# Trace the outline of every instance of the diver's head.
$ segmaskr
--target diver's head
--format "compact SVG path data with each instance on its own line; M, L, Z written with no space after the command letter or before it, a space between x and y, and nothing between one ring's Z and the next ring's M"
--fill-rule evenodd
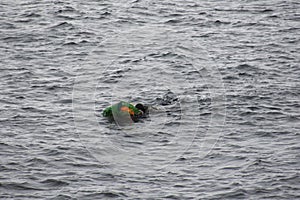
M148 106L144 106L143 104L139 103L135 105L135 107L143 112L144 114L147 113L148 109Z

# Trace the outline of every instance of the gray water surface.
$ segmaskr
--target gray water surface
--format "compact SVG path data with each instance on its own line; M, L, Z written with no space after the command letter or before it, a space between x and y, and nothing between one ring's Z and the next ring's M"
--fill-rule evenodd
M48 1L0 1L0 78L0 112L0 199L295 199L300 198L299 177L300 164L299 147L300 114L299 21L300 4L296 1L265 0L261 1L183 1L179 0L153 1L146 0L120 1ZM102 118L101 113L104 108L121 100L150 104L159 109L139 123L119 127ZM162 100L171 91L174 100L164 104Z

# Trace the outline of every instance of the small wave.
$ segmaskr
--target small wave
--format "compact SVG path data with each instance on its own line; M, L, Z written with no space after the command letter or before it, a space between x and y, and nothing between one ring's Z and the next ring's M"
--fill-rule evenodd
M219 25L227 25L232 23L227 21L216 20L215 22L214 20L214 24Z
M3 29L16 29L16 26L14 24L6 22L1 22L0 24L0 28Z
M49 187L61 187L69 185L70 184L65 181L53 179L47 179L45 180L44 180L40 182L43 186L48 188Z
M236 69L241 70L249 71L254 70L258 69L257 68L251 65L247 64L241 64L237 66Z
M26 13L21 15L22 17L35 18L41 17L41 15L36 13Z
M52 200L72 200L76 199L76 200L78 199L71 196L62 194L60 194L52 198L49 199Z
M68 22L63 22L59 23L55 25L54 25L50 28L54 29L58 29L65 28L73 29L74 27L74 25Z
M12 182L1 182L0 184L0 188L3 188L7 190L28 190L26 191L31 190L41 190L38 188L36 188L32 186L29 185L31 184L24 182L20 183Z
M124 193L120 192L104 191L102 192L93 192L90 194L83 195L83 196L79 198L84 199L101 199L106 198L104 199L109 198L120 198L129 197Z

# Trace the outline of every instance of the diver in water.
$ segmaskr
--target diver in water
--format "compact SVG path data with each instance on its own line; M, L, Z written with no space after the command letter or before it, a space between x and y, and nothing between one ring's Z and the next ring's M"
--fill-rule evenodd
M161 110L149 105L144 105L140 103L136 104L135 106L130 103L124 101L120 101L120 102L109 107L108 107L103 111L102 115L108 119L111 122L115 121L119 124L127 124L133 122L131 121L136 122L140 121L140 119L148 117L150 112L152 113L155 112L160 112ZM174 93L169 90L168 90L166 94L161 98L157 98L156 100L158 105L166 106L171 105L177 102L178 98Z
M107 118L112 122L115 121L126 123L126 121L128 122L132 121L134 122L138 122L141 118L145 118L148 114L149 113L148 108L148 106L146 106L140 103L136 104L135 106L127 102L121 101L120 102L111 106L106 108L103 112L102 115Z

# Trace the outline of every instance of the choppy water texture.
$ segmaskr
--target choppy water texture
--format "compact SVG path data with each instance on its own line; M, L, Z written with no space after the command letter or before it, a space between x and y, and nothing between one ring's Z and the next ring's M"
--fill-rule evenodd
M149 1L143 0L123 1L36 1L6 1L0 2L0 54L1 58L0 135L0 199L295 199L300 198L299 113L299 81L300 77L299 52L300 5L298 1L265 0L261 1L180 1ZM149 118L140 123L119 127L102 118L100 112L107 106L122 99L126 101L139 102L156 105L161 111L151 113Z

